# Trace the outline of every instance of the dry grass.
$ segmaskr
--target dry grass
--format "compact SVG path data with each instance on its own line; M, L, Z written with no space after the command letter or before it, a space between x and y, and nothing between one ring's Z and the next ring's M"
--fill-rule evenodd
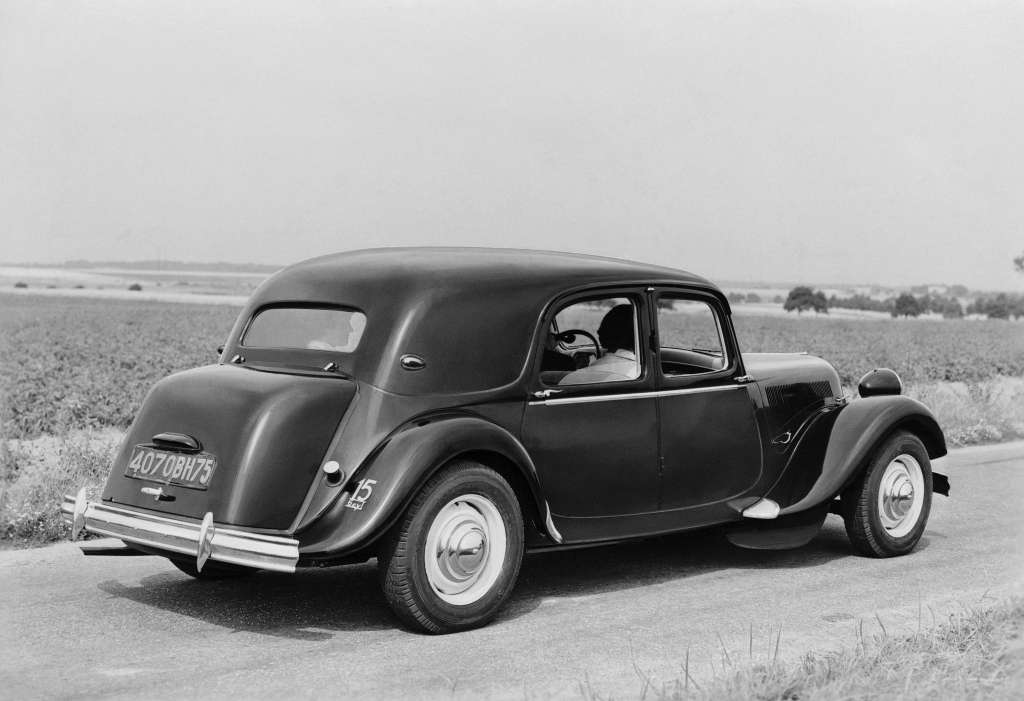
M909 636L890 637L884 634L870 639L860 636L854 647L823 655L808 653L799 662L752 664L723 658L721 675L702 684L686 677L660 687L653 686L638 670L642 685L637 698L689 701L776 701L788 700L825 701L931 701L1014 700L1024 698L1024 601L1017 599L986 608L966 608L942 624ZM587 685L580 684L583 697L591 700L606 699Z
M57 436L47 436L28 441L0 441L0 547L31 547L61 540L69 536L70 530L60 519L59 504L64 494L74 494L85 485L90 498L98 499L111 466L121 435L120 430L84 431L64 432Z
M941 382L919 383L908 388L907 394L921 401L932 410L945 434L948 445L952 447L1009 440L1024 437L1024 377L998 377L987 381L969 383L959 382Z

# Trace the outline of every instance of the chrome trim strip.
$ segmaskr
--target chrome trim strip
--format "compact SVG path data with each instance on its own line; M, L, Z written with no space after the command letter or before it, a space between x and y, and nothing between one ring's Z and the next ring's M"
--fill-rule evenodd
M628 393L612 395L598 395L547 399L529 402L530 405L551 405L585 403L649 398L657 396L657 392L644 392L640 393Z
M201 524L137 512L90 501L85 512L85 530L131 542L193 556L198 556ZM299 556L297 540L289 538L235 530L228 528L216 528L212 541L210 559L218 561L274 571L293 573ZM65 521L74 508L73 497L66 497L60 508Z
M536 401L530 401L528 405L549 405L570 404L637 399L652 397L663 397L741 389L747 385L726 385L698 388L690 388L610 395L598 395L578 397L568 397L548 399Z
M747 385L742 384L736 385L724 385L700 388L669 390L664 390L657 392L657 396L661 397L666 396L672 396L731 390L740 389Z
M554 525L550 508L550 507L545 500L546 517L545 524L549 534L556 543L560 544L563 542L563 538Z

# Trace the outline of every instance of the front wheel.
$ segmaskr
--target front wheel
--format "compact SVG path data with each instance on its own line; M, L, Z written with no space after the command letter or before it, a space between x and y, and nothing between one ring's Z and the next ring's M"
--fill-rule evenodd
M433 633L448 633L480 627L490 621L507 599L517 578L524 549L523 522L519 505L513 490L498 473L478 463L467 461L458 461L445 467L428 481L386 540L378 557L378 571L385 598L399 619L412 629Z
M862 554L872 557L891 557L909 553L917 544L925 529L930 510L933 486L930 462L925 447L917 436L906 431L898 431L880 446L872 456L864 473L841 495L841 508L847 532L853 544Z

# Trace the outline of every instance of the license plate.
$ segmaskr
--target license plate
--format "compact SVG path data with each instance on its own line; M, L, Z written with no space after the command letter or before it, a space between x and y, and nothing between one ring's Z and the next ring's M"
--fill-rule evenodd
M137 444L133 451L132 457L126 469L125 475L131 478L201 490L206 490L211 482L216 466L216 456L207 453L185 454Z

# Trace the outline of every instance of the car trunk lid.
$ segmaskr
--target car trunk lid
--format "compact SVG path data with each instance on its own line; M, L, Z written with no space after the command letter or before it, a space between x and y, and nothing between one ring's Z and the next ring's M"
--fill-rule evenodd
M311 376L263 371L228 364L198 368L173 375L157 383L147 396L120 449L103 495L104 501L145 508L170 515L200 519L210 511L217 523L273 530L287 530L298 515L334 437L339 424L356 393L356 382L345 377ZM164 469L142 474L138 464L147 452L168 456ZM178 455L193 488L172 483L184 480L168 468ZM202 467L212 472L204 485Z

